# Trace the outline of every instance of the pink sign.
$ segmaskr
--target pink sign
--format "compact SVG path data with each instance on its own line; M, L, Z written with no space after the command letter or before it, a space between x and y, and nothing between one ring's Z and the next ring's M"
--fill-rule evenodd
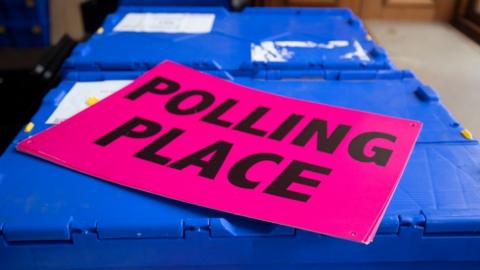
M249 88L205 74L172 62L164 62L151 70L123 89L67 120L19 143L17 149L61 165L115 183L173 199L244 216L365 243L371 242L408 159L421 128L421 122L396 118L288 98Z

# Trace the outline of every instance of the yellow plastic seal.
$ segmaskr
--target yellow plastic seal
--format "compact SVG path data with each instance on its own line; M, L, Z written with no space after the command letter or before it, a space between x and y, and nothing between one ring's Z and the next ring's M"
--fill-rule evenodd
M32 30L31 28L32 33L36 34L40 34L42 32L42 28L38 25L36 25L32 26Z
M88 97L86 101L86 104L89 106L91 106L95 104L99 101L99 99L95 97Z
M461 133L465 138L470 140L473 139L473 134L467 129L463 129L461 132Z
M25 4L28 8L32 8L35 7L35 0L26 0L25 3Z
M25 127L24 130L27 134L28 133L32 131L34 127L34 123L33 122L29 122Z

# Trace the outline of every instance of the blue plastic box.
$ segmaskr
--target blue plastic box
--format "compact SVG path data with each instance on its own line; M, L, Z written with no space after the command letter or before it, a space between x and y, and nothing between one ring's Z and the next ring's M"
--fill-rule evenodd
M467 141L458 134L459 127L432 92L412 77L389 74L373 80L283 80L263 78L233 78L236 82L286 96L411 118L423 121L425 125L405 172L383 219L374 242L368 246L264 222L257 221L178 202L105 182L18 152L14 148L15 143L30 135L22 131L0 159L0 269L283 269L480 269L480 147L476 140ZM35 124L33 134L48 127L44 123L65 95L77 81L91 81L109 79L134 79L139 73L112 72L104 73L76 73L67 74L67 79L47 95L39 111L32 120ZM223 77L225 73L214 73Z
M48 6L48 0L0 0L2 2L9 20L28 21L49 21L48 13L49 4Z
M11 41L7 31L7 27L5 15L3 13L2 7L0 2L0 47L5 47L10 45L11 43Z
M102 28L87 41L79 45L65 64L66 70L147 70L164 60L169 59L201 70L223 70L240 73L255 70L320 70L325 69L374 70L388 69L393 68L384 50L372 41L360 20L349 9L335 8L313 9L291 8L280 9L264 8L248 8L241 12L229 12L223 8L155 7L121 7L112 15L108 16ZM146 18L159 13L176 14L181 13L186 16L212 14L215 18L210 32L194 33L174 32L133 32L144 28L146 24L153 25L175 24L175 21L160 21ZM129 31L118 31L119 23L127 16L140 13L143 18L136 22L142 27L126 29ZM189 25L189 20L185 19L185 24Z
M19 47L41 47L49 45L49 21L48 0L0 0L0 8L5 17L5 28L10 40L10 44L7 45Z
M253 77L235 76L227 72L221 71L215 71L209 72L218 77L231 80L244 85L291 97L323 103L393 116L418 120L423 122L423 129L417 141L425 143L476 143L475 141L464 138L460 133L464 128L452 116L440 101L438 95L434 90L420 82L408 71L388 70L384 71L330 71L317 74L299 74L308 76L295 77L296 72L259 72ZM99 72L74 71L66 74L67 81L96 81L107 80L134 79L143 73L141 71L133 72L114 71ZM68 91L63 88L63 92Z
M10 37L11 41L11 45L17 47L43 47L48 46L49 42L49 31L48 24L43 23L39 22L32 24L27 21L7 21L7 32Z
M3 24L4 21L6 21L6 8L3 2L0 0L0 20Z

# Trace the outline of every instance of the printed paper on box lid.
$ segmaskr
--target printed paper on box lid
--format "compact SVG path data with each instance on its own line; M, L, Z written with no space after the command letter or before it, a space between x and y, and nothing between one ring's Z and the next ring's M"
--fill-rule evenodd
M43 158L58 164L110 182L181 201L218 210L364 243L371 242L406 164L421 128L420 122L293 99L249 88L205 74L167 60L119 91L57 125L24 140L17 145L18 150Z

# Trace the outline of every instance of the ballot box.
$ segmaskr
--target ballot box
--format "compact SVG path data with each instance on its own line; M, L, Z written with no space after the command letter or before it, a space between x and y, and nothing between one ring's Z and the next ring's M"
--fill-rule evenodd
M65 70L147 70L167 59L201 70L223 70L238 74L250 73L259 70L303 70L308 71L337 69L350 70L376 70L389 69L393 67L384 49L377 45L368 34L360 20L349 9L339 8L247 8L240 12L230 12L220 7L175 7L121 6L116 12L107 17L102 27L91 37L76 48L65 64Z
M285 80L280 73L260 73L253 76L236 76L224 71L211 71L212 75L263 91L294 98L421 121L423 127L405 171L383 218L374 241L368 245L360 244L323 235L207 209L112 184L16 151L15 146L17 142L60 122L128 84L142 73L123 71L69 72L61 83L46 96L38 112L0 158L0 265L6 269L166 269L316 269L320 268L337 269L417 269L434 268L477 269L480 264L480 169L480 146L450 114L434 91L420 82L409 72L390 70L364 75L339 72L321 79L290 78Z

